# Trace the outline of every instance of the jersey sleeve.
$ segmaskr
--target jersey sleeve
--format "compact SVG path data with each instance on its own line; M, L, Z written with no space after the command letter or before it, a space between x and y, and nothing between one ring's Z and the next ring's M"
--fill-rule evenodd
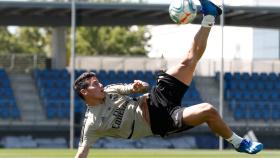
M88 146L89 147L93 145L99 138L99 137L93 134L86 134L82 136L81 136L79 144L79 147L84 147Z
M113 85L109 85L105 87L105 91L108 92L113 92L118 93L123 95L127 95L132 93L133 87L133 85L131 84L111 84Z
M99 137L93 129L91 129L90 122L85 120L85 122L82 128L81 133L79 145L79 147L82 147L89 146L89 147L97 141L98 138L99 140Z

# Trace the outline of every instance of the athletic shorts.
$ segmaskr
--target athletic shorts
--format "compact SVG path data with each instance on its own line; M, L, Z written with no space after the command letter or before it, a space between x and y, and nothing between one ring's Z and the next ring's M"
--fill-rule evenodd
M151 128L153 134L162 136L163 137L170 134L175 133L192 128L194 126L190 126L182 124L183 114L184 107L181 106L181 102L183 97L185 93L189 87L174 77L162 71L157 74L157 81L156 86L152 87L151 91L147 100L148 105L149 109Z

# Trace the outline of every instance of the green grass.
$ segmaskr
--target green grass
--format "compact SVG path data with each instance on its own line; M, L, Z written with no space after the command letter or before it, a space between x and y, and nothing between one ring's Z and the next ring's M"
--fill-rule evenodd
M107 149L92 149L88 158L246 158L250 157L259 158L280 158L280 151L270 150L264 151L258 154L253 156L245 154L238 153L232 150L219 151L215 150L164 150L166 149L158 150L153 150L141 149L135 150L121 149L117 150ZM59 149L0 149L0 158L73 158L77 150Z

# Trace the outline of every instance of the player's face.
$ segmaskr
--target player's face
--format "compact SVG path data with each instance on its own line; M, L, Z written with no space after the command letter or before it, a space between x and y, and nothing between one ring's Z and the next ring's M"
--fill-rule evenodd
M104 88L103 86L96 77L93 77L88 80L89 84L88 88L86 89L86 93L83 95L86 97L90 97L96 99L104 99L105 95Z

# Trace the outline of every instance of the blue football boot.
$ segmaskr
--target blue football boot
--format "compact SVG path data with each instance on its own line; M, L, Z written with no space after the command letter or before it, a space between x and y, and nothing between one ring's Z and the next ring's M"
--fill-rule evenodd
M262 143L254 142L251 141L246 139L243 139L241 143L240 142L240 146L236 149L236 151L241 152L247 153L250 154L255 154L259 152L263 149L263 145Z
M205 17L205 15L214 15L212 16L216 17L222 14L222 9L220 8L216 5L210 1L208 0L199 0L201 4L201 11Z

